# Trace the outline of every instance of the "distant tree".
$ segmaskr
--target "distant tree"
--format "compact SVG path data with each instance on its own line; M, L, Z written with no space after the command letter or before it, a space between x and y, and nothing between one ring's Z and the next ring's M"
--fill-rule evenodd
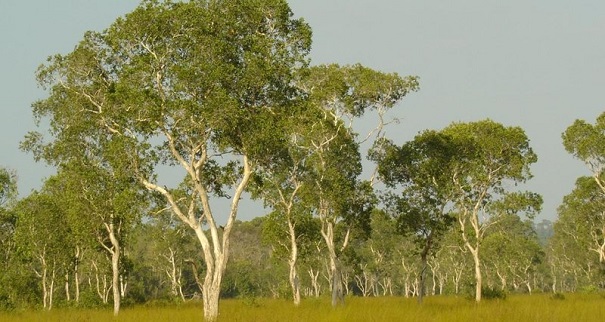
M570 125L562 135L563 143L566 150L575 157L584 162L592 174L593 178L602 191L605 193L605 112L597 117L595 125L590 124L583 120L577 120L571 125Z
M590 250L599 253L599 262L605 267L605 228L605 187L605 112L597 117L595 125L590 124L583 120L576 120L562 135L564 147L570 154L584 162L591 172L596 186L589 184L588 178L582 177L577 180L575 190L565 199L561 209L561 214L575 211L584 221L588 226L586 231L590 236L577 236L577 238L591 238ZM595 190L598 186L599 190Z
M1 251L0 264L6 270L8 270L8 265L14 249L14 242L13 237L16 220L14 213L10 212L8 208L11 202L15 200L17 193L17 184L16 175L11 171L5 168L0 167L0 253Z
M17 295L23 293L18 291L24 287L15 283L22 267L15 262L16 246L14 236L17 217L12 209L17 197L17 178L15 172L0 166L0 273L0 286L0 309L6 309L14 307L17 301Z
M64 246L71 244L69 227L66 222L66 218L56 199L52 196L44 193L34 192L29 196L19 201L15 207L15 212L17 216L17 222L15 234L15 239L21 251L21 256L39 279L42 292L42 302L44 309L50 310L53 306L54 295L57 288L58 281L70 258L69 248Z
M17 181L16 174L12 171L3 167L0 167L0 211L2 211L3 207L7 206L9 202L14 201L17 195Z
M555 224L555 236L558 243L565 243L567 248L573 248L579 247L585 251L589 251L594 261L600 265L602 271L605 270L605 195L596 180L590 177L580 177L576 182L574 190L569 194L564 197L563 202L558 209L559 215L557 222ZM584 267L591 264L592 260L585 263L577 263ZM562 252L562 254L572 255L567 252Z
M552 278L552 283L549 288L554 292L573 292L583 288L593 288L597 287L600 277L599 267L600 263L594 253L586 250L590 248L589 233L586 225L577 225L576 218L570 213L561 213L554 225L554 234L547 246L547 257Z
M518 291L523 285L530 294L533 291L535 278L537 273L539 264L544 260L544 253L534 230L531 220L522 220L517 214L502 214L497 218L498 222L490 227L489 231L486 233L483 244L485 263L488 272L495 274L500 282L501 290L505 291L510 288Z
M518 127L507 127L490 120L468 123L454 123L441 131L457 148L453 164L448 170L452 182L453 206L465 247L470 251L474 262L475 280L475 299L478 303L481 299L482 281L480 250L485 233L489 225L497 222L488 218L507 213L536 213L541 205L541 197L535 193L509 191L508 185L524 182L531 178L530 165L537 161L537 157L529 145L529 140L522 129Z
M389 74L376 71L360 65L342 66L332 64L312 67L301 79L299 87L309 95L311 106L316 108L314 113L315 118L310 120L311 132L296 144L310 151L306 163L311 170L308 176L310 190L314 192L314 211L321 223L321 233L326 245L329 261L332 291L332 304L336 305L343 297L343 286L339 255L348 245L351 231L355 226L369 228L370 215L376 202L370 180L362 181L359 177L362 171L359 145L373 135L381 137L384 122L384 114L401 100L410 92L418 89L418 81L416 77L402 77L394 73ZM360 138L354 127L354 120L372 112L377 113L379 120L378 126L365 137ZM337 224L344 224L343 235L340 245L336 244L337 237L335 233Z
M386 206L386 211L397 220L400 233L415 237L415 241L421 261L420 281L418 299L421 303L425 292L426 273L428 266L428 258L438 247L439 240L454 222L454 217L450 214L454 197L453 192L452 172L456 154L459 150L447 136L435 131L425 131L400 147L387 140L377 141L370 154L370 158L377 162L379 178L391 189L383 195Z

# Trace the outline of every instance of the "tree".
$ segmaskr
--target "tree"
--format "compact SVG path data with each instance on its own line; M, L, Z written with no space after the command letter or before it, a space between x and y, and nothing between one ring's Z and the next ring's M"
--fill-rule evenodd
M17 181L15 173L3 167L0 167L0 209L1 209L9 204L9 202L13 201L17 194Z
M0 290L0 309L14 307L16 300L14 295L20 293L17 291L19 287L13 285L15 278L18 274L19 269L14 262L16 247L14 235L17 217L12 209L17 195L17 179L14 172L4 167L0 167L0 270L4 273L0 275L0 283L2 287Z
M498 223L492 225L486 234L483 245L485 257L485 266L489 267L488 272L494 273L500 282L501 290L506 291L509 287L518 291L523 284L530 294L534 287L533 282L539 264L543 261L544 255L536 233L533 228L532 221L528 220L523 221L518 215L508 213L492 219L498 220Z
M422 302L425 289L426 272L428 265L428 257L437 247L438 242L451 225L454 218L450 215L451 207L453 201L451 172L458 149L448 136L435 131L425 131L400 147L395 146L392 141L386 140L377 141L370 154L370 158L378 164L378 170L379 178L392 190L383 195L386 205L387 212L398 221L399 231L405 235L414 236L421 262L420 282L418 296L418 301ZM397 194L393 189L401 188L401 193Z
M0 248L2 251L2 256L0 259L0 265L6 270L8 270L8 266L14 247L13 237L16 218L13 213L9 211L6 207L11 205L17 194L17 182L15 174L8 169L0 167Z
M309 187L314 193L314 212L321 222L321 234L326 244L329 260L332 291L332 304L336 305L342 298L342 278L338 256L348 245L351 229L356 225L362 225L369 229L371 212L376 202L371 185L373 180L361 181L359 177L362 171L359 145L370 137L373 131L377 137L381 137L384 124L384 114L401 100L410 92L418 89L418 79L412 76L402 77L394 73L388 74L379 72L360 65L342 66L332 64L312 67L300 81L300 88L309 95L311 106L315 108L315 119L310 119L311 130L307 137L295 143L309 150L309 155L305 160L311 170L308 176ZM359 138L353 127L354 120L371 111L376 111L379 118L379 125L364 138ZM335 227L339 223L343 223L347 226L340 247L336 245Z
M577 120L571 125L570 125L562 135L563 145L568 152L586 164L592 174L593 178L603 192L605 194L605 117L605 113L598 116L594 125L590 124L583 120Z
M605 271L605 195L597 181L593 178L589 177L580 177L576 182L576 186L572 192L563 198L563 202L558 209L559 215L556 232L565 236L569 239L573 239L584 245L585 249L596 255L596 258Z
M508 185L521 183L531 178L530 165L537 161L537 157L529 145L529 141L523 130L518 127L507 127L490 120L468 123L454 123L440 132L449 137L456 147L455 161L449 172L452 183L453 206L465 246L473 256L475 275L475 299L478 303L481 299L482 279L480 250L486 229L497 220L487 221L491 216L497 216L504 213L517 213L524 212L531 214L538 211L541 204L541 196L528 192L512 192L507 190Z
M146 189L159 193L178 218L195 233L201 247L206 270L203 285L204 318L210 321L217 320L221 280L228 260L231 231L238 211L239 202L256 166L271 161L284 132L275 128L281 119L289 116L289 109L299 98L299 91L293 87L294 71L306 65L310 44L310 29L302 19L293 19L291 10L283 0L258 1L254 0L200 1L178 2L145 1L126 17L119 19L103 32L89 32L70 54L53 56L38 72L38 80L50 93L49 97L34 104L34 112L37 118L49 117L53 139L49 146L56 150L73 149L75 142L88 145L94 137L103 135L110 141L123 142L122 149L102 149L102 155L112 153ZM184 176L181 186L161 182L156 175L160 165L179 166ZM230 205L222 217L216 218L212 197L230 199ZM41 142L41 134L29 134L27 142ZM40 145L29 144L34 151L44 152Z
M603 242L605 225L605 205L603 201L605 194L605 146L604 142L605 136L605 113L598 116L594 125L588 123L582 120L576 120L562 135L564 147L570 154L584 162L592 174L592 179L601 191L596 191L584 177L578 179L575 190L564 201L561 211L566 212L575 211L587 221L587 231L590 235L591 241L591 251L596 251L599 255L599 262L605 266L605 242Z
M19 201L14 208L18 218L15 233L15 237L24 258L40 281L42 292L42 300L44 309L50 310L53 306L53 300L57 282L62 270L66 267L65 263L70 259L69 248L64 246L70 244L70 234L65 215L53 195L35 192L29 196Z
M288 278L292 293L294 305L298 306L301 300L300 279L297 265L300 249L305 253L306 241L315 234L309 233L312 222L312 207L308 202L310 191L309 183L305 181L311 170L307 163L309 155L308 149L300 145L300 140L310 135L309 130L313 128L306 122L307 116L303 112L291 119L285 127L290 135L282 155L272 163L259 168L254 176L253 183L249 188L252 193L252 197L262 199L266 207L270 207L273 211L268 215L263 230L264 239L274 246L278 257L283 257L283 252L287 253L289 272Z

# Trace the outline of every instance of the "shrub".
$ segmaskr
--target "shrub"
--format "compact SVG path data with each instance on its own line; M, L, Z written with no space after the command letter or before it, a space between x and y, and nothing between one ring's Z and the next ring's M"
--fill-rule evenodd
M504 300L507 296L506 292L502 290L497 288L487 287L483 287L482 290L482 298L487 300L494 299L500 299Z

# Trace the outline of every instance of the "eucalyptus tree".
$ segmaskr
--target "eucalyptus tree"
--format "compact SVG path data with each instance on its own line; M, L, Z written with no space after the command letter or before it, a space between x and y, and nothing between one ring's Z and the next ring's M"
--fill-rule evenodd
M72 148L75 137L82 144L91 143L91 137L101 135L124 143L122 149L101 150L102 154L113 153L143 186L162 195L167 205L182 222L193 230L200 244L206 269L203 285L204 318L216 321L221 282L228 258L231 231L238 212L239 202L256 166L271 160L284 132L276 128L289 114L289 108L299 97L300 91L294 88L294 71L307 65L311 31L302 19L294 19L286 2L282 0L240 0L212 1L199 0L184 2L145 1L131 13L117 20L104 32L89 32L70 54L53 56L38 72L39 83L50 92L50 96L34 105L35 116L50 118L52 141L51 146L64 149ZM179 166L184 176L181 185L158 179L159 165ZM214 216L213 197L230 199L230 204L220 217ZM30 135L31 140L40 135Z
M575 157L584 162L591 172L593 178L603 192L605 194L605 112L597 117L595 124L590 124L583 120L577 120L571 125L570 125L562 135L563 143L566 150Z
M0 207L4 207L4 206L8 205L9 201L13 200L16 196L17 192L17 181L16 174L12 171L4 167L0 167Z
M566 130L562 135L564 148L571 154L586 164L592 174L592 178L600 191L595 191L594 186L587 182L587 178L582 177L577 180L575 189L564 201L561 211L568 212L575 208L579 216L584 216L588 221L588 225L592 226L587 229L593 242L591 242L591 251L596 251L599 255L599 262L605 265L605 242L603 242L604 234L603 229L605 226L603 217L605 213L605 205L603 201L605 193L605 112L597 117L595 124L590 124L583 120L577 120L570 126ZM580 238L585 238L589 236L577 236ZM586 204L581 204L583 200Z
M558 209L559 216L553 227L554 233L547 246L547 258L552 278L552 283L550 287L553 292L572 292L581 287L594 287L597 283L598 268L600 264L597 257L593 252L587 251L591 246L589 238L590 233L587 226L582 223L578 224L577 217L574 210L563 203Z
M387 212L398 221L399 233L415 237L415 241L421 261L420 279L418 297L418 301L422 302L425 289L426 272L428 265L428 257L435 251L442 236L449 228L453 222L454 217L450 214L454 198L451 176L459 149L449 136L430 130L419 134L412 140L399 147L389 140L384 139L376 142L370 153L370 158L378 164L378 172L379 178L389 189L383 196Z
M7 209L15 199L17 194L17 181L15 173L3 167L0 167L0 248L2 252L0 260L0 265L6 270L14 248L13 233L14 235L15 218L14 214Z
M544 253L530 219L523 220L515 214L504 214L497 219L498 223L490 227L490 229L486 234L483 245L484 250L485 266L489 268L487 271L500 281L500 288L504 291L511 288L517 291L524 285L530 294L535 286L533 282L538 270L538 266L544 258Z
M265 205L273 210L267 217L263 229L263 239L274 247L275 253L278 257L287 257L289 271L288 278L292 293L294 305L298 306L301 300L300 279L298 268L299 255L308 253L309 241L317 236L313 231L312 212L313 208L309 200L311 186L306 181L312 170L307 161L311 151L300 142L307 139L313 125L308 122L309 117L305 110L301 109L297 115L289 120L285 127L289 134L286 145L276 162L259 167L249 188L253 197L262 199Z
M593 254L594 259L603 266L605 266L605 195L597 181L590 177L580 177L576 182L575 188L571 193L564 197L563 201L558 210L559 215L556 226L556 234L566 236L570 243L575 242L584 246L583 248Z
M326 244L332 282L332 302L334 306L342 296L342 287L340 267L338 256L348 246L351 229L354 225L364 225L367 229L370 223L369 216L376 202L372 189L372 179L362 182L359 177L362 171L360 145L373 136L378 139L384 135L383 128L389 121L385 121L385 113L403 99L410 92L418 89L418 79L412 76L402 77L395 73L382 73L360 65L342 66L331 64L311 67L299 80L299 86L308 96L315 118L311 123L311 131L307 133L306 138L302 137L294 143L310 151L305 161L312 172L307 176L309 187L314 193L314 213L321 221L321 234ZM360 136L354 127L355 120L369 113L377 113L379 120L378 126L365 136ZM337 248L336 242L335 229L337 223L344 223L346 227L342 241Z
M466 247L473 256L475 276L475 299L478 303L481 299L482 278L481 267L481 245L487 228L498 221L489 218L505 213L518 213L523 212L530 214L537 212L541 204L541 196L530 192L508 191L512 184L522 183L531 178L530 166L537 161L537 157L531 148L525 132L519 127L508 127L490 120L467 123L453 123L441 132L450 137L459 147L456 164L450 174L453 186L454 208L463 240Z
M50 310L53 306L54 296L58 281L70 258L69 248L64 246L71 244L69 227L66 222L66 217L57 200L51 195L33 191L31 195L19 201L15 207L15 212L17 216L17 223L15 233L15 238L21 252L21 256L39 279L42 292L42 302L44 309Z

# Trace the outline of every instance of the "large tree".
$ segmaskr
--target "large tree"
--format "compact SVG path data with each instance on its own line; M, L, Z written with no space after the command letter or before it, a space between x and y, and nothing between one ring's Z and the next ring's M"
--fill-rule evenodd
M203 285L204 316L208 320L216 320L221 282L229 254L230 237L241 197L256 166L271 161L281 141L280 119L287 117L300 92L293 85L295 70L306 65L310 44L310 28L300 19L294 19L286 2L282 0L257 1L259 0L200 1L174 2L145 1L131 13L119 19L104 32L89 32L70 54L53 56L38 72L39 83L49 91L49 97L34 104L34 112L37 118L50 117L52 142L44 149L34 147L34 151L72 149L79 145L95 143L93 138L101 136L121 142L123 148L100 151L114 154L140 183L163 196L166 203L183 223L194 231L201 246L206 270ZM182 183L158 179L160 165L178 166L184 176ZM212 206L214 197L231 199L227 210ZM27 142L41 141L41 135L31 134ZM223 214L218 218L214 211L219 211Z

